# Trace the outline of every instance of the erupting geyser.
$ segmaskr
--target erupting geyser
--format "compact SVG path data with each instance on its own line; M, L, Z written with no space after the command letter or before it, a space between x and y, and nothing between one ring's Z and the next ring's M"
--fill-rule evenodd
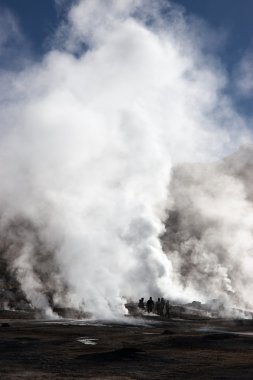
M250 296L253 289L250 272L253 264L253 214L252 195L247 193L247 166L243 160L242 171L236 170L242 156L227 161L222 159L250 140L243 118L236 112L226 92L227 78L220 64L208 51L203 40L199 36L202 26L187 19L181 8L167 2L142 0L83 0L75 3L70 9L66 19L58 29L51 48L40 62L26 64L22 70L1 72L0 80L6 91L1 95L0 112L1 121L0 130L0 226L1 256L31 303L50 314L52 306L72 307L107 317L124 312L124 297L134 299L152 294L181 300L206 299L212 294L238 306L253 306Z

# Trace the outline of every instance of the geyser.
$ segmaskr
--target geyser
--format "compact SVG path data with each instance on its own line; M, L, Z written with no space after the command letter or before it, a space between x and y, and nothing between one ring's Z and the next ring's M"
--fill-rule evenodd
M211 274L215 296L237 292L243 303L250 302L243 281L239 281L235 269L239 260L234 260L241 250L247 251L240 266L241 279L252 261L251 244L240 245L244 237L251 240L251 205L248 211L243 184L238 176L234 183L233 173L222 174L227 187L219 189L220 169L211 168L209 174L189 170L191 180L175 175L175 166L197 162L202 165L221 158L249 139L244 120L234 109L231 101L225 92L227 81L226 75L220 64L208 53L203 51L203 41L198 37L201 27L186 18L182 9L170 3L134 0L82 0L74 4L56 34L53 45L40 62L28 63L21 71L2 71L0 79L6 90L0 104L0 179L0 235L5 248L0 252L30 302L50 314L51 306L73 307L106 317L125 312L123 297L133 298L162 295L169 298L187 300L206 298ZM160 239L165 231L165 220L178 208L182 217L183 231L176 231L167 243L165 254ZM236 241L227 241L239 224L241 233L239 246L231 250ZM183 262L187 268L189 260L193 269L183 272ZM216 270L203 270L205 266L215 265ZM192 219L198 210L202 217ZM215 229L206 228L207 220ZM246 214L248 223L240 223ZM234 222L231 226L230 207ZM234 259L231 271L231 255Z

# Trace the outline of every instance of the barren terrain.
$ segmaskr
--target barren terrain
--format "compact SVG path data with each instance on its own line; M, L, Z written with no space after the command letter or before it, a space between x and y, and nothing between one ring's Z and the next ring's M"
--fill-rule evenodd
M122 322L84 321L63 320L52 322L9 318L14 317L13 313L2 312L0 323L0 380L25 379L37 380L52 379L160 379L253 379L253 320L220 320L216 319L190 320L173 319L165 321L154 317L141 319L127 318Z

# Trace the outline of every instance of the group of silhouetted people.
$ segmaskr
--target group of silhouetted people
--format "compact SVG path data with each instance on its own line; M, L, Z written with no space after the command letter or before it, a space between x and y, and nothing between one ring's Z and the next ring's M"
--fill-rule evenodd
M158 298L158 299L155 303L152 298L151 296L146 303L146 305L145 306L144 298L142 298L139 300L138 307L143 310L145 310L149 313L153 313L152 312L157 314L160 316L170 317L170 305L169 301L164 299L165 298Z

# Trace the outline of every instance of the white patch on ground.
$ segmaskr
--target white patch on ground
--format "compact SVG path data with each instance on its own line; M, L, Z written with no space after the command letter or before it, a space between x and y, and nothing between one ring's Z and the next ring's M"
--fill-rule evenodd
M86 345L95 345L98 343L95 341L99 340L94 338L81 337L77 339L77 341Z

